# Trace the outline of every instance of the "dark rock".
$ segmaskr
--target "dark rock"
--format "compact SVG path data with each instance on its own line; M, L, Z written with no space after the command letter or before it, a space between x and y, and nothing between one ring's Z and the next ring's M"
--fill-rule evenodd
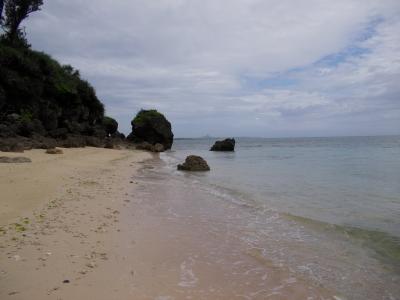
M84 129L84 126L76 121L65 121L65 125L67 130L67 132L78 135L82 133Z
M179 170L186 171L208 171L211 169L210 168L207 163L202 157L193 155L191 155L187 157L184 163L177 166L178 171Z
M24 150L24 146L19 143L19 139L15 138L2 138L4 139L0 139L0 151L5 152L15 152L11 150L13 150L17 148L17 144L20 151L16 151L17 152L23 152Z
M60 141L59 145L60 147L69 148L78 148L85 147L86 145L86 141L85 137L81 136L76 136L70 135L64 140Z
M0 159L0 163L30 163L32 162L31 159L24 157L7 157L1 156Z
M92 147L103 147L104 144L102 140L96 137L90 136L85 136L85 141L87 146Z
M106 139L105 143L104 148L111 149L115 149L116 147L116 146L113 140L111 139Z
M0 124L0 138L4 138L15 137L17 136L17 127L16 125L12 126L4 124Z
M140 143L136 145L136 149L138 150L153 151L153 145L147 142L144 142Z
M20 119L20 115L19 115L15 113L11 114L7 115L7 116L6 120L10 123L14 123L19 121Z
M136 147L137 150L143 150L153 152L164 152L165 150L163 145L159 143L157 143L154 145L151 144L147 142L143 142L136 145Z
M45 130L40 120L36 119L32 120L21 120L18 124L18 132L17 130L18 135L26 137L30 137L35 133L40 135L44 135L46 131Z
M100 126L95 126L93 132L93 134L92 135L98 138L103 139L104 139L108 136L105 129L102 126L98 125Z
M24 149L37 148L46 148L55 147L54 143L43 139L39 136L57 140L57 145L65 144L69 147L81 147L88 144L98 147L103 147L105 138L110 136L117 137L118 124L115 120L104 115L104 106L97 97L95 90L86 80L81 79L79 72L70 66L62 65L44 53L32 50L28 47L10 47L4 43L0 43L0 139L17 138L25 137L29 139L23 142ZM0 142L1 148L11 152L12 144ZM95 137L100 140L86 140L85 135Z
M235 139L231 138L233 139L226 139L222 141L216 141L215 144L211 147L210 151L234 151L235 145Z
M25 148L24 144L20 143L14 143L16 144L12 144L11 143L9 152L23 153L25 149Z
M57 145L57 141L54 139L37 135L33 135L31 139L25 142L27 144L29 143L31 147L31 148L38 149L52 149L56 147Z
M63 151L60 149L55 148L53 149L48 149L46 150L46 154L54 154L56 155L63 154Z
M163 145L159 143L156 143L153 147L153 152L164 152L165 150Z
M166 119L164 115L155 110L141 110L136 116L131 123L132 127L132 132L127 138L131 141L138 143L143 142L147 142L153 145L157 143L162 144L165 150L170 149L172 145L173 141L173 134L171 128L171 123Z
M66 128L58 128L48 132L48 135L53 138L62 139L66 139L68 134L68 129Z
M120 139L121 140L125 140L126 138L124 134L117 131L117 132L111 135L112 138Z

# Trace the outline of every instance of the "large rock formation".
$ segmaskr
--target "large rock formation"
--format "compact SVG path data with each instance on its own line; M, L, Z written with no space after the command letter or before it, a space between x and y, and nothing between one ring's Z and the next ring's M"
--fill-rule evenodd
M183 171L209 171L210 169L209 165L207 163L202 157L193 155L189 155L186 159L184 163L177 166L177 169Z
M70 147L104 145L104 139L108 137L123 138L118 132L118 124L114 119L104 116L104 106L97 97L94 88L86 81L82 79L78 71L67 65L62 65L44 53L32 50L25 47L13 47L0 40L0 150L13 151L14 139L18 139L25 149L30 148L51 148L56 145Z
M211 147L210 151L234 151L235 145L235 139L229 139L229 138L222 141L216 141L214 145Z
M131 122L132 128L132 132L127 138L131 141L137 143L147 142L152 145L159 144L163 145L164 149L166 150L171 148L173 141L173 134L171 128L171 123L166 119L164 115L155 110L141 110Z

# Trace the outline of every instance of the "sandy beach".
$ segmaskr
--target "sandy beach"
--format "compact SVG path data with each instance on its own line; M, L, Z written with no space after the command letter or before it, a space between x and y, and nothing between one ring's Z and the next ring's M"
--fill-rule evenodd
M46 155L43 150L26 151L23 155L32 159L32 164L10 165L2 164L0 168L1 204L0 269L0 299L227 299L334 299L329 291L302 278L296 277L285 267L276 265L263 257L261 250L244 243L237 238L238 229L228 212L236 210L231 204L219 202L205 193L194 193L191 187L177 185L173 177L169 180L157 176L157 168L163 162L147 153L136 151L86 148L82 149L64 149L64 155Z
M126 203L128 193L135 183L130 179L145 161L153 156L144 152L128 150L114 150L91 148L63 149L64 155L48 155L42 150L33 150L22 153L1 153L5 156L22 156L31 158L32 164L0 164L0 224L1 228L0 245L0 299L7 299L62 299L71 299L66 288L74 290L79 280L94 272L98 266L112 254L106 247L106 241L112 239L112 233L118 230L118 215ZM85 299L85 293L77 294L76 298ZM86 289L94 290L87 284Z

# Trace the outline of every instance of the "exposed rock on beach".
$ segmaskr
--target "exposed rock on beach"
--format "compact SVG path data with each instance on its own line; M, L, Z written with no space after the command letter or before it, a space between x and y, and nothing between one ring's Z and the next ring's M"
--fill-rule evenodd
M53 149L48 149L46 150L46 154L51 154L56 155L63 154L63 151L61 149L55 148Z
M1 156L0 159L0 163L30 163L32 162L30 158L24 157L9 157Z

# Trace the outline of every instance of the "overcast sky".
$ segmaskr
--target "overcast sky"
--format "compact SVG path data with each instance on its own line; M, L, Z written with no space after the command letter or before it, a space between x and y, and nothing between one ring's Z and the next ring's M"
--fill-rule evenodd
M117 119L123 132L130 133L130 121L140 108L155 108L163 112L172 123L175 135L179 137L194 137L208 134L216 136L261 136L265 137L400 134L400 0L137 0L99 0L93 1L71 0L45 0L42 11L31 16L26 23L28 38L34 49L46 51L64 64L70 64L81 71L82 76L92 83L106 108L107 114Z

